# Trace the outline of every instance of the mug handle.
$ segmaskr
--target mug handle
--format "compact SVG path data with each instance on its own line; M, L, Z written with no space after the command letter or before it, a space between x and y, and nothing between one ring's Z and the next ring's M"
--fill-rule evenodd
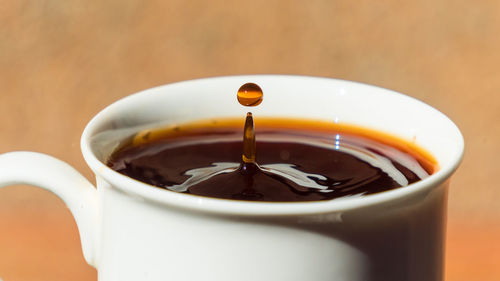
M81 239L83 253L86 261L91 266L96 267L97 218L98 218L97 192L93 185L84 177L73 168L66 163L51 156L39 153L19 151L0 154L0 188L6 186L21 184L26 184L35 186L50 191L62 199L70 210L76 221Z

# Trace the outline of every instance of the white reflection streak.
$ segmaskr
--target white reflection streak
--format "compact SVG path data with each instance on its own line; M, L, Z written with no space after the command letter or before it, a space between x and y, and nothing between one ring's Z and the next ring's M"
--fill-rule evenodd
M334 190L329 190L327 186L318 184L314 179L321 180L328 180L325 176L317 174L306 173L299 170L293 164L284 164L280 163L278 164L271 164L259 166L261 170L265 173L277 175L304 187L318 189L322 192L331 192ZM181 184L166 187L172 191L185 192L192 186L209 179L217 175L234 172L239 168L240 164L232 162L217 162L208 167L192 169L183 174L191 177Z
M169 189L178 192L183 192L187 191L189 187L197 184L208 179L217 175L227 173L234 172L239 167L239 163L225 162L218 162L212 164L212 166L194 169L188 171L183 174L191 177L181 184L166 187Z
M335 149L338 150L339 150L340 146L340 135L338 134L336 134L335 141Z

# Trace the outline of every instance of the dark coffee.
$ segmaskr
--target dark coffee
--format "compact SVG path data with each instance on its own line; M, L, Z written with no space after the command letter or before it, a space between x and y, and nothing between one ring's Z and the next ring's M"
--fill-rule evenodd
M436 167L436 163L431 156L411 143L374 131L355 127L315 121L282 119L259 118L256 122L256 162L242 161L242 122L236 119L201 122L177 127L142 132L135 136L132 141L113 153L108 162L111 168L134 179L162 188L201 196L239 200L285 202L328 200L341 197L366 195L402 187L424 178L433 173Z

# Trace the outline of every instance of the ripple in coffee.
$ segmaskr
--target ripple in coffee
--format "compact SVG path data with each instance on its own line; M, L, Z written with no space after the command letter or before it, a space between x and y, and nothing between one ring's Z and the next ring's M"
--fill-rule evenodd
M350 125L340 125L332 122L278 118L255 118L255 127L252 114L248 112L246 120L236 119L207 120L189 124L139 132L131 142L114 152L108 161L109 166L122 174L157 187L174 191L215 198L253 201L284 202L318 201L350 196L362 196L403 187L429 176L436 168L436 161L427 153L413 144L383 133ZM248 82L240 88L237 96L240 103L246 106L255 106L261 103L263 98L262 91L258 85Z

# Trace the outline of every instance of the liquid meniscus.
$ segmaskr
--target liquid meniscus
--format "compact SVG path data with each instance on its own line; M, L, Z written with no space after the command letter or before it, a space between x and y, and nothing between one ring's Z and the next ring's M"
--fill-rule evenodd
M258 160L242 164L242 134L243 120L235 119L202 121L173 128L165 128L141 132L129 143L125 145L112 154L107 164L113 169L125 175L160 188L164 188L172 191L217 198L239 200L277 202L294 202L328 200L348 196L363 196L406 186L427 177L437 169L436 161L427 153L413 144L383 133L352 126L305 120L261 118L255 121L256 125Z

